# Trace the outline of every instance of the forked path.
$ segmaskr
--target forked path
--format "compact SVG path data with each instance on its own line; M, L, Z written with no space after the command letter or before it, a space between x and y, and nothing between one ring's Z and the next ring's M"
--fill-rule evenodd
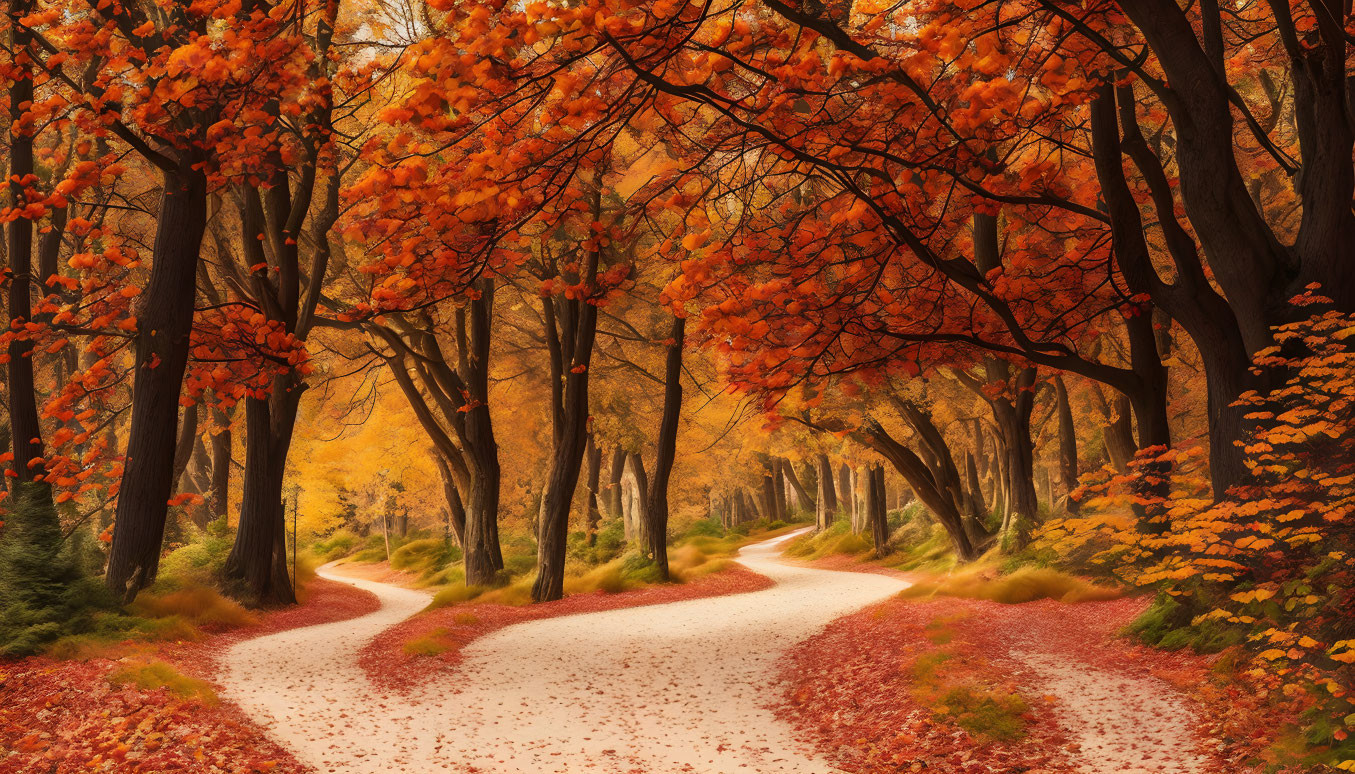
M357 651L380 631L421 610L429 599L425 593L321 572L324 576L371 591L381 599L381 610L357 619L284 632L240 643L224 655L223 694L268 728L273 737L319 771L349 774L463 772L710 772L830 772L834 770L770 712L778 658L836 618L886 598L908 585L884 575L822 570L784 564L777 559L784 537L743 548L738 561L775 581L777 586L756 592L532 621L502 629L466 646L462 666L449 678L435 678L409 696L384 693L371 684L357 665Z

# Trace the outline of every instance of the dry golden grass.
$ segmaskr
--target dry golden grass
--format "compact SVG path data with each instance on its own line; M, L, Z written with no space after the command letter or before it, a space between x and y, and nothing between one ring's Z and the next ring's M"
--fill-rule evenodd
M990 568L979 567L964 570L942 577L919 581L899 594L905 598L924 598L934 596L946 596L988 600L1005 604L1017 604L1042 599L1052 599L1067 603L1109 600L1123 596L1119 589L1103 586L1051 568L1021 568L1009 574L998 574Z
M130 608L134 613L151 618L166 618L177 616L196 626L242 627L257 623L256 617L238 603L221 595L216 589L206 586L194 586L162 594L142 593Z

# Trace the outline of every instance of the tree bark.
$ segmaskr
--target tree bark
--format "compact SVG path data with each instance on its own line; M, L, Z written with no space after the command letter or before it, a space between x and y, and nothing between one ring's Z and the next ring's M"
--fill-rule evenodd
M787 505L785 477L782 471L781 459L777 457L770 457L768 464L770 468L769 472L772 481L773 521L785 521L787 517Z
M1078 473L1078 458L1076 432L1066 387L1061 375L1055 375L1053 379L1057 404L1059 444L1059 464L1060 480L1066 500L1065 507L1070 513L1078 513L1079 503L1071 497L1072 491L1077 487Z
M246 455L240 519L234 544L224 569L225 578L243 585L239 593L253 603L263 605L296 603L295 592L286 568L285 534L286 528L282 490L284 481L287 455L303 385L280 385L275 383L273 392L266 398L246 398Z
M611 518L622 518L622 480L624 473L627 456L624 448L619 444L614 448L609 469L609 481L607 493L608 510ZM629 527L625 536L628 541L631 537Z
M854 523L856 518L857 504L857 495L852 468L844 461L839 467L838 474L837 499L840 512L847 518Z
M211 505L213 518L220 518L227 513L229 506L230 469L232 460L232 444L231 417L219 409L214 409L214 415L219 426L212 435L212 464Z
M838 511L837 497L834 488L832 467L826 454L820 453L816 455L818 497L816 501L816 530L821 531L828 528L832 523Z
M447 503L448 526L454 535L457 545L462 548L464 553L466 518L464 507L451 466L443 454L435 450L432 454L434 461L438 468L443 487L444 498Z
M495 285L493 279L483 278L476 283L477 294L468 305L468 334L460 336L467 341L462 358L468 397L468 408L465 412L465 442L467 454L471 459L472 484L467 512L465 562L467 583L473 585L491 585L504 566L498 531L498 515L501 481L498 447L489 407L489 386L490 351ZM577 462L565 505L566 513L578 475ZM582 454L584 417L577 433L578 457Z
M760 494L760 504L761 518L768 521L773 521L777 519L777 510L774 478L770 470L764 469L761 477Z
M870 529L874 548L877 557L884 557L888 551L888 541L887 500L884 477L884 470L882 466L876 465L868 468L872 485L871 489L874 493L874 507L870 512Z
M183 480L198 441L198 433L200 409L200 404L183 407L181 414L179 435L176 444L174 463L174 478L176 491L181 491L185 482Z
M199 252L206 223L206 179L200 171L165 171L149 281L137 307L138 329L136 341L131 423L105 582L122 600L131 601L138 591L155 580L171 490L180 390L188 358Z
M586 542L590 546L595 545L597 529L601 519L600 504L601 492L599 491L602 453L601 448L597 445L594 433L590 430L587 438L585 454L587 462L586 496L587 504L586 531Z
M26 53L21 62L18 56L11 60L14 81L10 90L8 140L10 148L8 186L8 204L18 215L28 203L24 190L34 172L33 138L29 131L23 130L23 116L31 107L34 91L30 32L19 20L32 12L32 0L11 0L9 11L13 51ZM31 481L40 473L34 461L44 456L34 374L33 345L28 339L15 336L8 344L7 383L12 466L16 477L10 492L17 493L19 484ZM9 329L32 321L33 220L19 215L7 223L6 248L8 254L9 284L7 300ZM50 487L33 487L33 496L51 496Z
M538 542L538 572L532 593L533 601L540 602L562 598L569 511L577 483L587 432L589 404L588 393L591 362L595 338L598 307L581 295L561 302L561 330L557 331L552 298L545 299L552 352L552 412L555 443L546 493L545 515L539 527ZM600 256L597 248L585 249L585 265L580 278L585 293L590 293L596 284ZM593 193L592 209L596 221L601 211L601 188Z
M811 510L816 508L816 498L807 491L789 459L782 458L782 469L788 482L795 492L801 509Z
M913 451L898 442L877 422L871 420L857 436L862 442L883 456L900 474L918 497L945 529L959 558L965 561L973 559L977 554L965 527L961 513L957 510L951 497L937 488L927 467Z
M650 556L659 568L661 578L666 581L669 576L667 553L667 535L669 515L668 489L676 451L676 444L683 392L681 383L682 357L685 338L685 317L675 315L666 347L665 394L659 435L654 477L650 482L646 511Z
M628 461L634 486L631 499L633 505L632 520L635 526L635 540L642 548L648 546L650 541L647 494L649 486L649 481L642 455L637 452L630 452L628 456Z

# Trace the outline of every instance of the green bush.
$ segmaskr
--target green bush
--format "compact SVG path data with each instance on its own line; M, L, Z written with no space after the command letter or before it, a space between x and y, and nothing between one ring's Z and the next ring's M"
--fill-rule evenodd
M339 529L328 537L317 541L312 546L313 552L325 563L337 560L350 554L361 539L355 532L347 529Z
M185 536L186 544L170 552L160 562L156 585L159 590L171 590L175 588L214 582L221 574L233 545L233 533L224 516L208 524L207 529L199 531L189 525Z
M58 514L52 502L50 489L46 484L24 483L17 488L0 537L0 657L19 657L32 654L61 637L90 631L95 625L95 613L117 607L111 596L81 565L78 544L63 540Z
M1128 631L1147 644L1169 650L1177 650L1189 647L1200 653L1217 653L1242 642L1244 638L1240 632L1213 619L1207 619L1194 623L1202 605L1188 601L1195 599L1190 596L1184 604L1179 598L1160 593L1151 606L1129 625Z
M724 529L715 519L705 518L694 521L684 532L682 537L686 538L703 537L723 537L725 533Z

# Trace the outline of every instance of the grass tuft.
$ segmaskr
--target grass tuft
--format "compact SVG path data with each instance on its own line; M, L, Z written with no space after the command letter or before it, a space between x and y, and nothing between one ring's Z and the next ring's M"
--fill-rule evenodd
M1015 740L1024 734L1026 723L1023 715L1029 709L1024 699L1017 694L962 685L948 690L940 698L940 702L932 707L935 714L949 718L959 726L977 737L1005 741Z
M450 631L443 627L438 627L427 635L407 641L402 648L405 654L417 657L424 657L438 655L456 648L458 644L447 639Z
M192 586L165 593L142 593L130 607L131 612L154 619L180 618L196 626L240 627L257 624L257 618L237 602L225 597L217 590L208 586Z
M850 525L846 520L840 520L819 532L811 532L794 539L787 545L786 553L791 556L812 560L834 555L865 555L873 550L873 545L866 537L851 532Z
M219 701L214 691L208 683L184 675L162 660L152 662L130 664L108 675L109 683L119 687L130 685L146 690L165 688L171 693L186 699L194 699L213 706Z
M934 596L946 596L987 600L1005 604L1018 604L1041 599L1052 599L1067 603L1110 600L1123 596L1120 590L1095 584L1078 577L1050 568L1022 568L1006 575L995 575L989 568L975 567L936 579L919 581L899 594L904 598L924 598Z

